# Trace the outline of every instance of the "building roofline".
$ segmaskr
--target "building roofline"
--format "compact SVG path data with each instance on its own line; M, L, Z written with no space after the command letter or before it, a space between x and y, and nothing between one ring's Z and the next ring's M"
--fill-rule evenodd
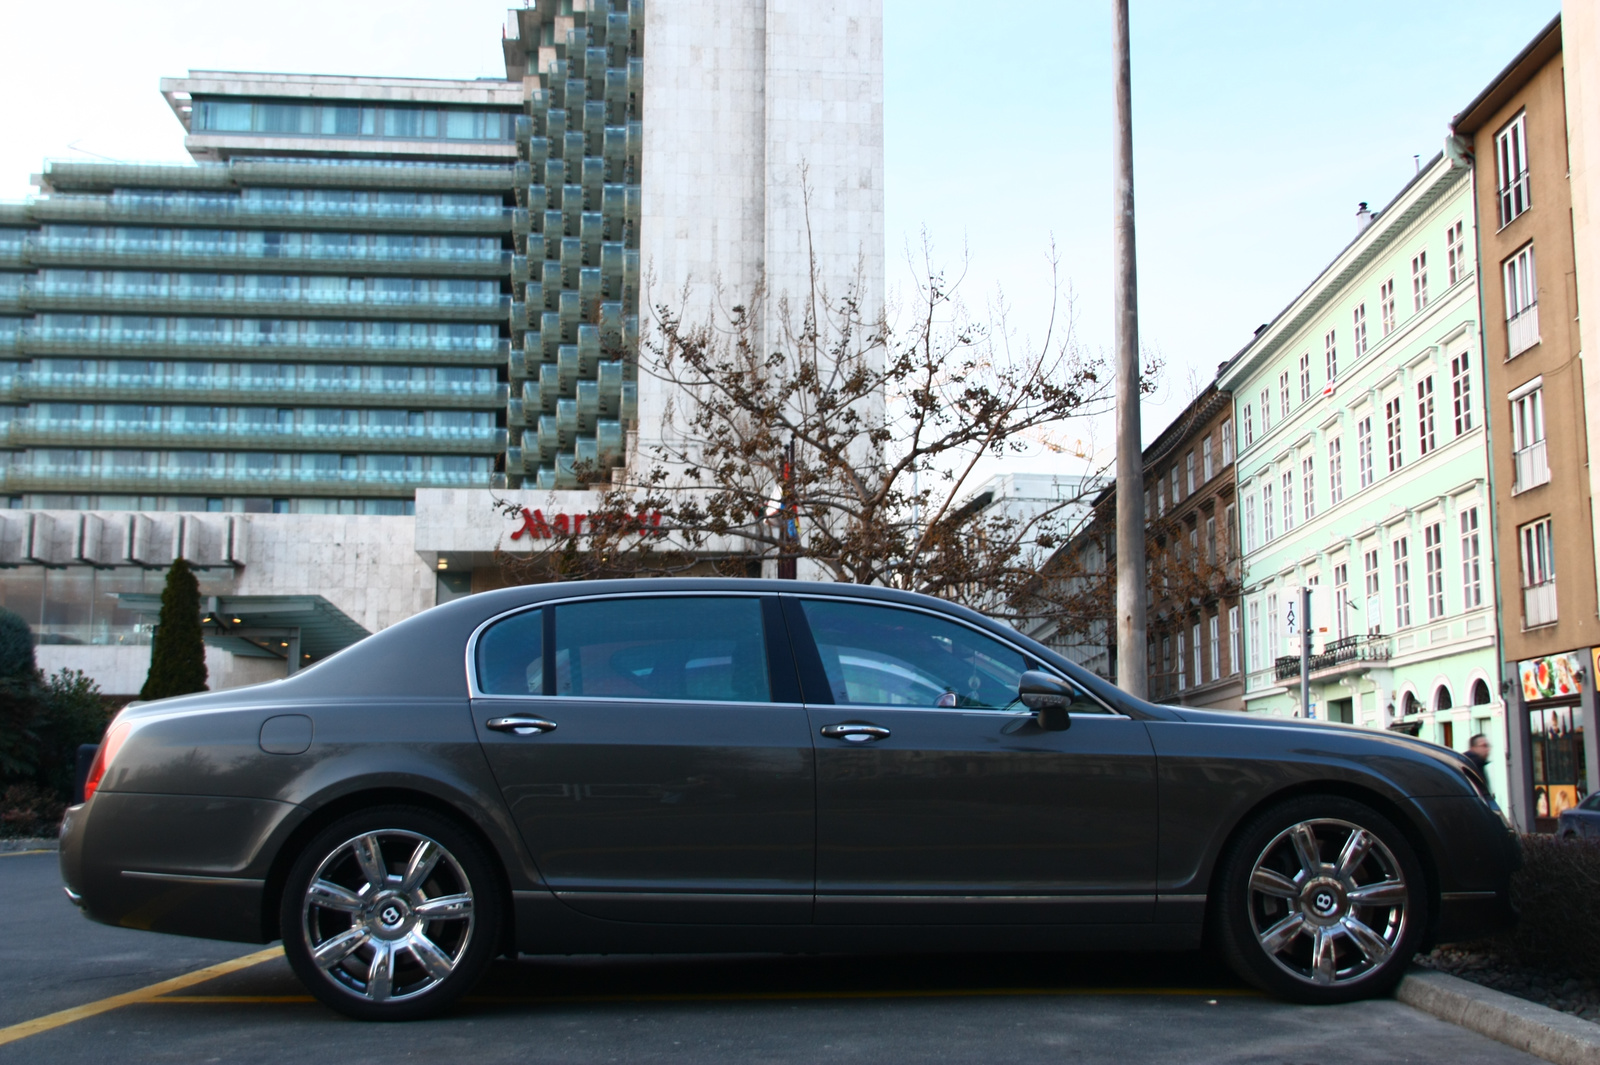
M1513 95L1531 80L1534 74L1562 50L1561 17L1558 13L1467 106L1450 121L1452 133L1473 134Z
M1307 286L1290 301L1268 323L1257 330L1256 335L1222 365L1216 379L1217 387L1231 390L1238 381L1225 379L1247 371L1254 355L1276 348L1283 338L1283 323L1306 307L1309 296L1330 286L1342 269L1348 269L1359 260L1361 251L1386 244L1392 228L1405 220L1405 212L1396 217L1393 210L1425 182L1441 187L1450 182L1450 173L1453 169L1462 177L1467 172L1450 161L1441 173L1434 175L1444 158L1442 151L1431 158L1384 206L1374 213L1372 222L1347 243Z

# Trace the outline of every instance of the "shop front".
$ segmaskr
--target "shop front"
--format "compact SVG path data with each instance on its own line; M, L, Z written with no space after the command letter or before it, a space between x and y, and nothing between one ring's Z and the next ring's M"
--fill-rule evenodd
M1526 769L1523 797L1531 817L1519 818L1527 828L1537 832L1553 832L1560 813L1580 803L1593 788L1591 759L1586 749L1586 720L1594 716L1594 675L1600 663L1600 650L1583 649L1517 662L1516 669L1525 726L1518 745L1524 754Z

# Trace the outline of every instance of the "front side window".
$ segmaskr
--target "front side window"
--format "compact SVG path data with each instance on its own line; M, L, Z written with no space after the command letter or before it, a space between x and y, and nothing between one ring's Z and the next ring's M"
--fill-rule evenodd
M949 708L1004 709L1016 707L1021 674L1032 665L1018 650L963 625L926 613L894 607L833 600L804 599L802 605L836 704Z
M479 690L488 695L515 696L544 694L543 647L543 612L535 608L498 621L479 637L475 654Z
M558 604L555 609L554 665L557 696L710 701L767 702L771 699L760 601L751 597L645 597Z

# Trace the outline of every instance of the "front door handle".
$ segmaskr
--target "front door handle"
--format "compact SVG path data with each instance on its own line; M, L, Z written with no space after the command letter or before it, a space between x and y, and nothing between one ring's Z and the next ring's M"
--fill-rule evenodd
M847 724L832 724L823 726L820 731L824 737L842 739L853 742L873 741L888 738L891 734L889 729L869 724L845 723Z
M486 722L486 728L494 731L511 733L522 736L546 733L557 729L556 723L538 717L519 715L491 719Z

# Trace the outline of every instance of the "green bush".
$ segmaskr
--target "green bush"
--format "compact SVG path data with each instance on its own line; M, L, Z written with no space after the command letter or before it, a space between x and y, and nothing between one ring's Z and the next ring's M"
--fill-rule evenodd
M62 798L48 789L32 783L20 783L7 786L0 794L0 837L52 837L57 834L66 804Z
M34 640L27 622L14 612L0 608L0 679L31 679L37 671Z
M140 695L141 700L152 700L206 691L208 677L204 657L204 645L200 619L200 598L198 581L185 560L178 557L169 569L162 595L157 629L152 644L150 669Z
M1547 835L1527 835L1523 837L1524 866L1512 879L1512 899L1521 914L1515 927L1499 934L1486 946L1517 964L1558 968L1592 978L1600 978L1600 886L1600 840L1563 840Z

